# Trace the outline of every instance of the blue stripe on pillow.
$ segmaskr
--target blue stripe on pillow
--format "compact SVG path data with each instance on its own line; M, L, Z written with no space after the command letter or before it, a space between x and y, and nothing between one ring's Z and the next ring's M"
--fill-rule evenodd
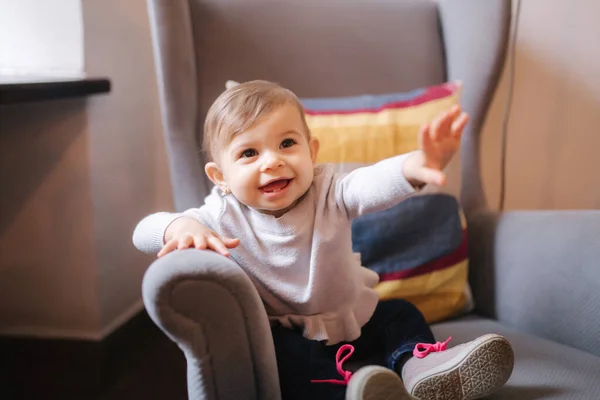
M456 199L449 195L441 193L415 196L407 199L387 210L365 215L355 220L352 225L352 231L353 251L361 253L362 264L380 274L390 273L407 270L427 263L453 252L461 245L463 238L463 230L460 217L460 209Z
M302 98L301 102L305 109L313 111L348 111L364 109L379 108L389 103L411 100L420 96L425 93L426 89L418 89L410 92L376 95L366 95L346 97L330 98Z

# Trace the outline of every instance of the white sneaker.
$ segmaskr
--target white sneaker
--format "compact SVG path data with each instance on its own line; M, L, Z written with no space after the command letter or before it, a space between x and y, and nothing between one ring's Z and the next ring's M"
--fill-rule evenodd
M514 354L510 343L502 336L495 334L486 334L470 342L445 350L445 342L427 346L421 356L422 358L412 357L407 361L402 370L402 378L408 392L413 396L422 400L444 399L461 400L470 400L477 399L487 396L501 387L507 382L512 372L514 363Z
M348 383L346 394L346 400L410 400L415 399L408 394L402 381L398 375L392 370L379 366L367 366L360 369L352 375Z

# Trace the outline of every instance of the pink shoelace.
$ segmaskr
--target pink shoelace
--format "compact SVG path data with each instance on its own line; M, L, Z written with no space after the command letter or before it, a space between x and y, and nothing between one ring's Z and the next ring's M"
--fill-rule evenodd
M312 383L328 383L342 385L347 385L353 372L343 370L343 364L354 352L354 346L347 344L341 346L338 350L336 354L336 368L338 372L343 378L343 380L330 379L322 380L311 380ZM342 357L343 353L348 349L349 353Z
M425 357L429 354L433 352L438 352L446 350L448 342L453 338L449 336L446 341L442 342L438 342L434 344L424 343L420 343L416 345L413 351L413 355L417 358L421 359Z
M344 370L343 367L344 362L350 358L354 352L354 347L346 343L339 348L336 354L336 369L343 379L310 380L313 383L328 383L340 385L347 385L352 375L352 372ZM446 350L448 342L453 338L449 337L446 341L433 344L427 343L418 343L413 350L413 355L417 358L421 359L433 352L438 352ZM348 354L344 355L345 350L348 350Z

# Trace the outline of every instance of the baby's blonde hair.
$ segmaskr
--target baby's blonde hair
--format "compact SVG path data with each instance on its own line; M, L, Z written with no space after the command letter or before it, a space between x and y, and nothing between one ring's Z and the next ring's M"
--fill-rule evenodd
M284 104L291 104L297 107L307 134L310 138L310 131L306 122L304 109L296 95L291 91L276 83L262 80L253 80L236 85L226 90L217 98L208 111L204 126L203 149L213 160L216 153L229 143L238 134L252 128L256 123L260 119Z

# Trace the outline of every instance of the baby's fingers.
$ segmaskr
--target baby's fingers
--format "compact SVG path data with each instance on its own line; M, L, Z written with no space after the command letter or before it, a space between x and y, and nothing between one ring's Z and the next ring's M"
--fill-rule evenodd
M179 243L178 244L177 249L180 250L186 249L192 246L194 241L193 237L190 235L186 235L179 239Z
M208 248L209 248L224 256L229 257L230 254L227 248L219 238L215 237L212 237L208 238Z
M461 113L459 117L453 122L452 127L452 136L456 138L460 137L464 128L468 122L469 120L469 115L465 113Z
M435 141L442 139L448 135L451 129L451 125L460 112L460 106L454 105L451 109L440 114L431 124L430 137Z
M232 239L230 238L222 237L222 242L228 249L234 248L238 246L240 242L240 240L236 238Z
M177 239L172 239L165 244L159 252L158 251L157 257L161 257L168 253L177 249L179 242Z
M195 248L201 250L207 249L207 241L205 237L201 235L195 235L193 238Z

